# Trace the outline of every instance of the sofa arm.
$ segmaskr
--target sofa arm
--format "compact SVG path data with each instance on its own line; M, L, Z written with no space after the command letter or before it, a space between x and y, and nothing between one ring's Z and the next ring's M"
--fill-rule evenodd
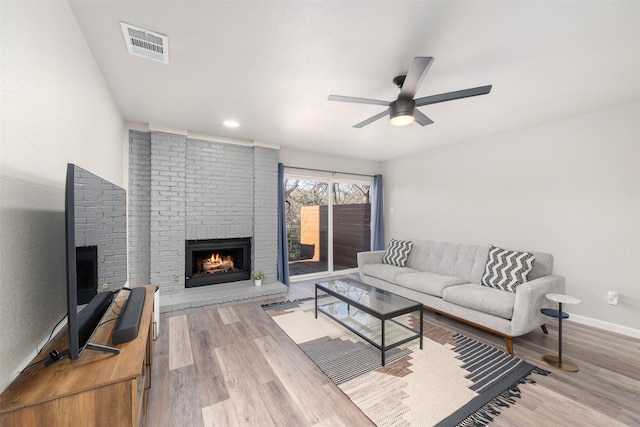
M565 277L554 275L547 275L525 283L517 287L511 325L511 336L519 336L525 334L539 327L546 322L549 318L541 314L540 310L543 308L558 308L552 307L553 303L545 298L546 293L556 293L563 294L565 291Z
M379 251L357 252L357 261L359 273L361 278L363 277L363 273L362 269L363 265L370 264L378 264L382 263L383 256L386 251L383 250Z

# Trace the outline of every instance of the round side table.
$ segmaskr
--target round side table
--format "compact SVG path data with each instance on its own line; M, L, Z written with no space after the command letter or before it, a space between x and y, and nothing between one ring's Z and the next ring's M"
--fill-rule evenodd
M577 365L567 360L563 360L562 353L562 320L569 318L568 314L562 311L562 304L576 304L580 303L580 299L567 295L550 293L545 295L547 299L558 303L558 310L545 308L541 309L541 314L558 319L559 331L558 356L548 355L543 356L543 359L550 365L558 369L571 372L577 372L579 369Z

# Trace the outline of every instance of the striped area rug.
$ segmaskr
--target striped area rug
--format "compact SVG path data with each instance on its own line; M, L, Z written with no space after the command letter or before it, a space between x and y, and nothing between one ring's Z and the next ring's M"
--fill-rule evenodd
M419 349L418 339L386 352L386 366L381 366L380 351L323 314L314 315L314 299L268 305L263 308L282 329L333 382L378 426L486 426L502 411L517 402L522 384L535 383L529 376L533 373L545 375L549 373L489 345L484 344L439 326L425 322L423 350ZM417 316L407 315L398 320L417 330L419 321ZM353 313L362 320L362 313Z

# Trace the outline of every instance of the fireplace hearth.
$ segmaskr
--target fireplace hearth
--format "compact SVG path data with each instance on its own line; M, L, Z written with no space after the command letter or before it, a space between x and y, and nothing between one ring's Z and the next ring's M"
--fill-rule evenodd
M187 240L185 248L185 288L232 282L250 279L251 265L251 238L234 238L227 239Z

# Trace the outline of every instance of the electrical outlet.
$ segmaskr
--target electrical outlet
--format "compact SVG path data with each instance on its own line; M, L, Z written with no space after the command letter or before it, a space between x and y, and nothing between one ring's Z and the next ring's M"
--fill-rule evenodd
M616 291L609 291L608 294L608 304L617 306L619 301L619 293Z
M107 283L104 283L102 286L102 288L106 290L109 287Z

